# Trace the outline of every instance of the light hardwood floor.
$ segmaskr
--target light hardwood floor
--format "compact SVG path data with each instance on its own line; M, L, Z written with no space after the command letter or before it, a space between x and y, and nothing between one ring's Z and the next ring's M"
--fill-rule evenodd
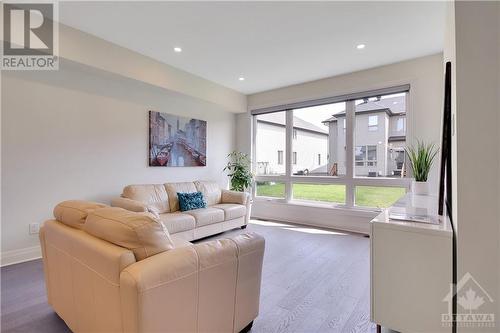
M375 325L369 321L369 239L359 235L281 223L254 220L247 229L231 231L211 238L221 238L247 231L254 231L264 236L266 240L266 248L263 271L260 312L251 332L375 332ZM40 259L29 262L1 268L1 332L45 332L49 333L70 332L62 320L58 318L47 303L43 278L43 269Z

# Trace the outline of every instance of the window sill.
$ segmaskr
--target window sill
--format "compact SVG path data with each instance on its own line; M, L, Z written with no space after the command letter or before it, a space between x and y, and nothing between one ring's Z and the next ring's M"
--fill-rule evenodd
M282 205L286 205L308 207L326 209L342 213L346 213L350 215L353 215L372 218L384 210L382 208L366 207L354 206L356 207L348 207L344 204L340 204L321 202L317 202L305 200L297 200L297 199L286 202L284 198L262 197L255 197L253 203L255 204L260 202L263 203L268 203Z

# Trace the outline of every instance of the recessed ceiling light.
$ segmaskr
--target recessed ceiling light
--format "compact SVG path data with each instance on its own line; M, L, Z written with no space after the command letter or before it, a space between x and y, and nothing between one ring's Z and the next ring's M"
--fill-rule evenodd
M243 77L239 77L238 79L239 81L243 81L246 79Z
M394 105L399 103L396 101L393 102Z
M359 44L355 47L358 49L363 49L367 46L364 44Z
M174 47L174 50L177 54L178 53L182 52L182 48L178 47Z

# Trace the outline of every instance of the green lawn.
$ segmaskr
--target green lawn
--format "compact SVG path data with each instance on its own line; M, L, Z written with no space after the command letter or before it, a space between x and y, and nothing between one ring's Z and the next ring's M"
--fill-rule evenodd
M363 206L372 207L376 207L385 208L390 206L396 201L403 196L406 192L405 188L389 187L381 187L361 186L357 186L355 196L356 205Z
M304 200L319 201L337 203L345 203L345 185L301 184L293 184L293 198ZM356 206L377 207L383 208L391 205L402 196L406 193L404 188L382 187L358 186L356 189ZM282 183L257 183L257 195L260 196L283 198L285 191L285 185Z
M257 182L257 196L263 196L280 198L284 198L285 192L285 187L284 183L261 183Z

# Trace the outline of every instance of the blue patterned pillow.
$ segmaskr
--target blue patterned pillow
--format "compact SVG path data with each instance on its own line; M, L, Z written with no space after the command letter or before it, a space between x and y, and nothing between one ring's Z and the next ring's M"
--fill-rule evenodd
M181 211L185 211L202 208L206 208L206 203L201 192L186 193L178 192L177 194L179 202L180 209Z

